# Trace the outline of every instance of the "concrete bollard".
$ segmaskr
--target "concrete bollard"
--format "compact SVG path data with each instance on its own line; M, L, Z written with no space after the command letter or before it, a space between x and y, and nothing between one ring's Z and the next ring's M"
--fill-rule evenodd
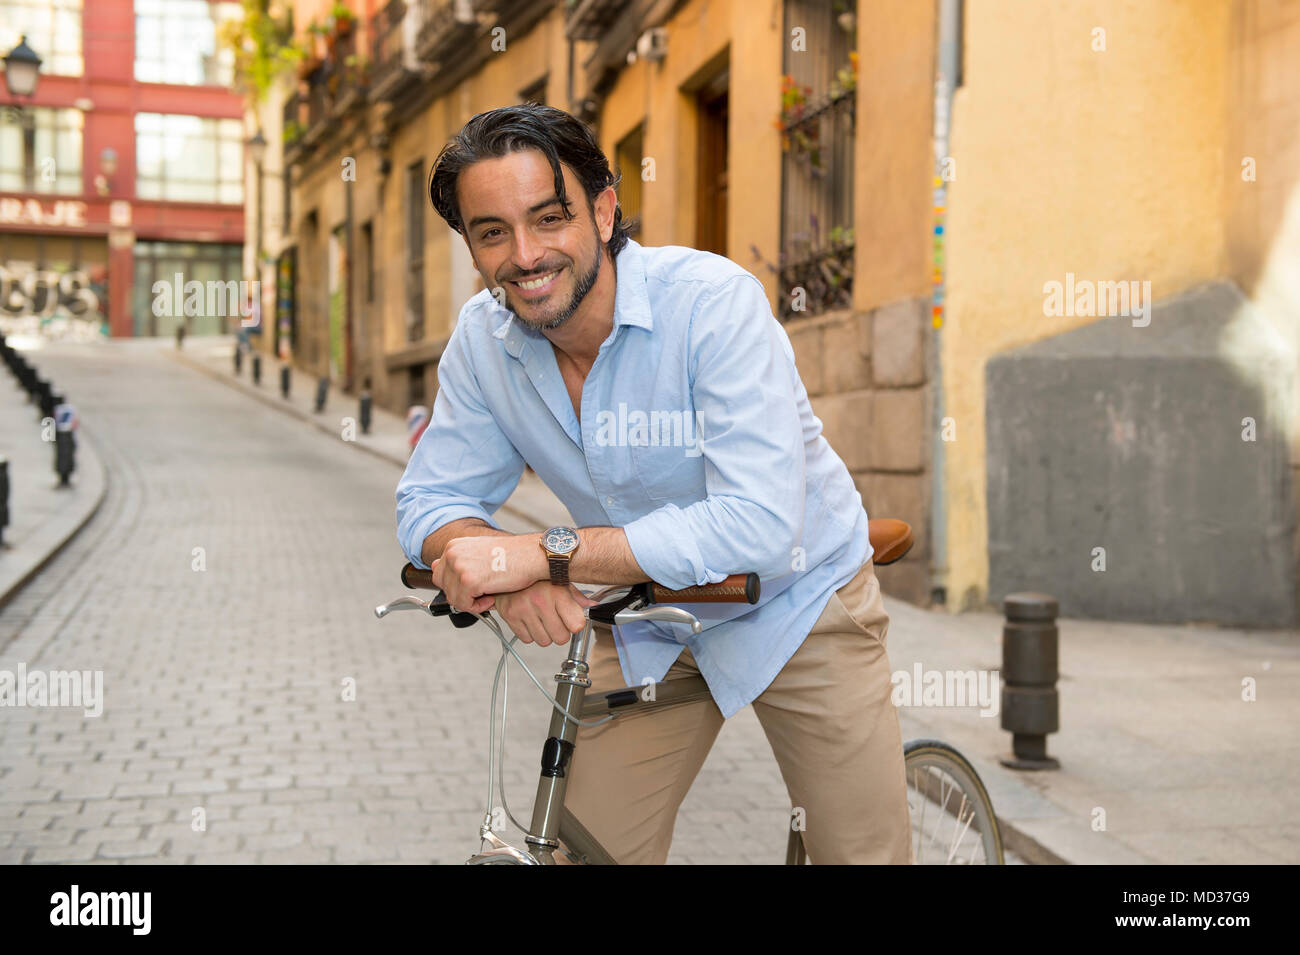
M1058 655L1059 634L1056 624L1059 603L1053 596L1037 593L1009 594L1004 600L1005 621L1003 636L1001 727L1013 733L1013 756L1000 759L1001 764L1013 769L1034 770L1059 768L1059 761L1047 755L1046 736L1059 730Z

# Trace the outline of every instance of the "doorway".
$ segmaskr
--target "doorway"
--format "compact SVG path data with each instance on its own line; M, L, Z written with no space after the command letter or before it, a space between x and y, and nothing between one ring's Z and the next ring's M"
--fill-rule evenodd
M697 94L698 118L696 248L727 256L728 176L728 107L729 69L724 69L712 78Z

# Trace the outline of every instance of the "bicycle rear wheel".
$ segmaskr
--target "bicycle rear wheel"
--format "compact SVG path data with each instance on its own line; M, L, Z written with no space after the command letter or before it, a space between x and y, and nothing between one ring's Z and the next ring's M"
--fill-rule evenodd
M956 749L938 740L912 740L904 746L908 801L916 850L916 864L959 865L1004 865L1003 848L995 814L987 792L975 769Z

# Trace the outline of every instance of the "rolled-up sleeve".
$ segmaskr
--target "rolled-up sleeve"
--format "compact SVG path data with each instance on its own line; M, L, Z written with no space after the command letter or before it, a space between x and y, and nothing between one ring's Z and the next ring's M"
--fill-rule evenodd
M438 367L439 387L429 424L413 452L396 490L398 539L403 551L415 566L425 568L420 556L427 536L453 520L474 517L496 526L491 517L516 487L522 475L524 459L498 425L486 404L470 358L469 335L462 321L451 336Z
M674 589L716 582L735 572L755 572L763 579L775 579L790 573L802 528L805 504L805 451L797 403L795 374L787 336L774 318L761 283L751 275L733 277L701 297L690 328L691 395L699 423L699 447L704 461L707 497L682 509L670 503L624 526L629 546L639 565L654 580Z

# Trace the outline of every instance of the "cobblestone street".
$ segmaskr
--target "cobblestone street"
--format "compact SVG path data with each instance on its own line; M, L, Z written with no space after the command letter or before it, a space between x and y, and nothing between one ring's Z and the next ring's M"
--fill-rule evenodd
M498 645L487 630L461 631L407 614L376 621L373 606L403 593L396 574L403 560L394 537L395 468L168 359L157 340L44 348L38 359L69 391L82 414L81 440L95 443L108 473L108 496L90 524L0 615L0 669L104 670L104 714L87 718L79 708L6 708L0 720L0 862L460 862L475 849L486 796L488 707ZM679 818L670 862L782 862L788 802L781 776L751 709L728 721ZM516 668L512 674L506 780L513 813L526 822L546 723L546 704ZM523 649L547 686L561 652ZM343 701L346 680L355 680L355 701ZM206 814L206 830L191 827L199 808Z

